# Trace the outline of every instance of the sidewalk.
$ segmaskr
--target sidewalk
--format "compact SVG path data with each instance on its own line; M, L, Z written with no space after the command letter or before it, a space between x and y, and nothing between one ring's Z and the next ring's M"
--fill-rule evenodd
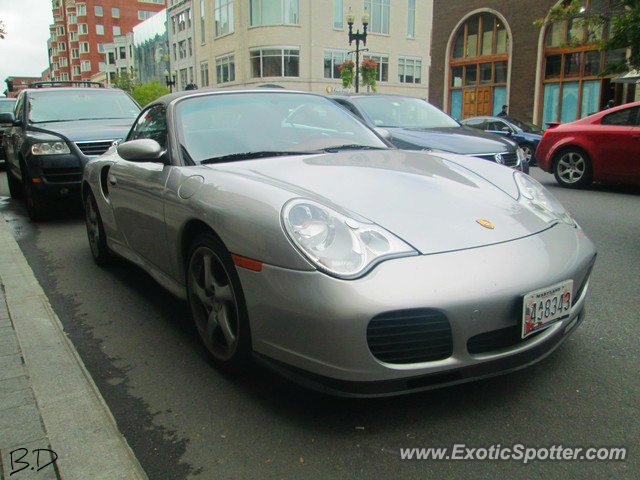
M141 480L147 477L124 438L120 433L109 409L70 341L21 251L4 217L0 214L0 480L36 479L41 480Z

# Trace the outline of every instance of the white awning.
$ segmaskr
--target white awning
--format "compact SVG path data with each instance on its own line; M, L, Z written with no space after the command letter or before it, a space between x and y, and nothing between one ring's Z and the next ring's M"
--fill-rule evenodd
M610 81L613 83L628 83L635 84L640 83L640 70L632 70L625 74L615 78Z

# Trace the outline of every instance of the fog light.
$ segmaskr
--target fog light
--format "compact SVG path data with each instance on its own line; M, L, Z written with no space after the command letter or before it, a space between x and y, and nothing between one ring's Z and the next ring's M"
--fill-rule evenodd
M60 193L63 194L68 194L69 191L68 188L62 188L61 190L60 188Z

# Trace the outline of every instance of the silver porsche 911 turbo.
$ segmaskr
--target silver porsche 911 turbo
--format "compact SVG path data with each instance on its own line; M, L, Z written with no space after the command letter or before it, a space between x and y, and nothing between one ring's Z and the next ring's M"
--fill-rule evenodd
M354 396L382 396L443 386L505 373L530 365L552 352L582 322L590 275L596 254L593 244L560 203L534 179L506 167L470 157L394 149L384 138L384 132L374 131L324 96L278 89L228 90L188 91L166 96L145 107L124 142L86 166L83 188L89 244L95 261L103 265L115 254L138 264L170 292L188 301L198 332L217 365L234 369L255 358L299 383L329 393Z

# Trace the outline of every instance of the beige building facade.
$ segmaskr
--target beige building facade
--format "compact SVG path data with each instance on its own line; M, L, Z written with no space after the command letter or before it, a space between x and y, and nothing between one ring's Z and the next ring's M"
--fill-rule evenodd
M426 98L428 94L432 16L432 0L193 0L196 54L199 86L230 87L276 84L288 88L319 93L344 92L337 66L346 60L355 58L355 41L350 47L348 39L349 29L346 18L350 8L355 18L353 31L363 31L362 18L366 11L370 17L366 46L360 44L360 60L371 57L378 62L377 93L402 94Z

